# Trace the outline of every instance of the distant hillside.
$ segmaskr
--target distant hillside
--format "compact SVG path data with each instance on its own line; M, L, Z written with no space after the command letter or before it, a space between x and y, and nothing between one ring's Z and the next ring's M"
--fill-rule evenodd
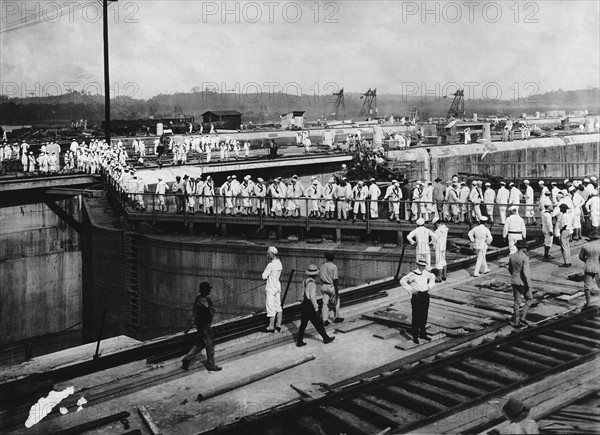
M329 119L336 97L307 95L298 96L280 93L270 94L266 93L242 95L232 93L192 92L167 95L161 94L146 100L119 98L111 102L111 116L116 119L134 119L184 114L199 118L202 113L208 110L236 109L243 114L243 122L262 122L279 121L279 116L291 110L305 110L307 119L313 120L325 116ZM104 118L103 96L74 93L53 97L8 98L0 95L0 123L11 125L43 123L87 119L89 123L99 125ZM496 102L482 100L466 101L465 106L468 117L476 112L480 115L505 113L515 115L561 109L570 111L587 109L591 113L600 113L600 88L564 92L560 90L533 96L524 101L503 100ZM416 108L422 118L446 116L453 97L435 99L430 96L423 101L418 97L387 94L377 95L378 115L384 117L393 116L407 116L412 108ZM356 118L363 103L360 93L345 93L346 118Z

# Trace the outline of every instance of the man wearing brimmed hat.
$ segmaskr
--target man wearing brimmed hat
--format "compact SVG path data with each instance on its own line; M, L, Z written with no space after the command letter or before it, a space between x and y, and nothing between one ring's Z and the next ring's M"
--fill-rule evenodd
M501 428L500 433L505 434L539 434L539 429L537 423L532 419L528 417L531 409L522 402L515 398L510 398L502 408L503 412L509 423Z
M573 217L568 205L562 202L559 206L560 213L558 213L554 231L555 236L559 237L563 262L564 263L558 267L571 267L571 262L570 239L573 231L572 228L572 221Z
M516 244L517 251L509 257L508 268L511 278L511 282L513 290L513 296L514 302L513 306L514 312L513 326L518 327L527 326L528 324L526 317L533 301L530 271L529 259L525 252L527 246L525 240L519 240ZM519 310L521 298L525 298L525 306L519 316Z
M431 257L430 244L434 242L436 238L434 232L424 226L425 221L422 217L416 220L417 227L407 235L407 241L412 245L416 245L416 260L425 260L427 267L430 267L431 261Z
M417 268L400 279L400 285L411 294L412 320L412 328L413 342L419 345L419 338L431 341L426 332L426 325L428 316L429 300L430 300L428 291L434 287L435 283L435 276L426 270L427 264L423 259L417 260Z
M223 369L215 364L214 345L213 333L211 325L215 311L211 300L208 296L212 289L211 285L207 282L202 282L199 286L200 295L196 297L193 308L193 323L188 330L194 325L197 327L198 338L197 342L187 354L183 357L181 367L187 371L190 363L196 355L200 353L202 349L206 348L207 360L206 368L210 371L219 371Z
M492 242L493 239L490 231L486 225L488 221L488 219L485 215L480 218L480 224L469 231L468 236L473 244L473 249L477 252L477 257L473 276L476 277L480 276L480 271L483 266L483 273L487 274L490 270L487 264L486 257L488 247Z
M281 290L280 277L282 270L282 266L281 262L278 258L278 251L276 247L270 246L267 251L267 256L271 259L262 274L262 279L266 281L266 314L269 320L269 324L263 332L267 332L272 333L281 330L282 315L281 298Z
M316 291L317 287L316 282L316 277L319 273L319 269L316 265L311 264L306 271L306 277L303 282L303 300L301 304L301 320L298 334L296 344L299 348L307 344L303 341L304 333L309 321L310 321L321 336L325 344L332 342L335 338L328 335L325 329L322 321L318 314L318 305L316 295Z
M594 232L590 234L590 240L583 245L579 254L579 259L585 263L584 270L584 290L586 303L583 309L587 309L591 308L591 296L593 292L598 292L600 289L600 234Z
M321 286L321 292L323 297L322 318L325 326L329 325L330 310L333 312L334 323L338 323L343 322L344 318L340 317L339 279L337 266L333 263L334 255L332 252L326 252L325 255L326 262L320 266L319 274L322 285Z
M503 237L507 240L509 248L509 254L513 254L516 250L515 245L518 240L526 239L526 228L524 220L518 214L518 206L514 205L509 208L511 214L506 220L503 230Z

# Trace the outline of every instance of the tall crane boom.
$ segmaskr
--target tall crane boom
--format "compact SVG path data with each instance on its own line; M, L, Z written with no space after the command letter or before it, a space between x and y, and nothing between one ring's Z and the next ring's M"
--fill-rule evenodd
M344 97L344 90L342 87L339 92L333 94L333 96L337 96L336 101L335 101L331 115L335 120L344 119L346 118L346 113Z
M453 118L465 118L464 95L464 89L459 89L453 94L454 99L448 112L447 117L448 119Z
M365 99L358 115L358 117L369 117L377 114L376 88L372 90L370 88L367 92L360 97Z

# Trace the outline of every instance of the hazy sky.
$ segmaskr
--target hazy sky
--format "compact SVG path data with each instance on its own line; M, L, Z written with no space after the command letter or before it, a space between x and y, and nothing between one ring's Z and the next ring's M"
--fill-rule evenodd
M258 84L265 91L313 94L328 94L343 86L347 92L363 92L375 86L379 94L390 93L419 95L427 92L441 94L454 90L453 82L472 90L475 98L500 96L505 99L558 89L568 90L599 86L600 66L600 14L598 1L469 1L446 2L381 1L293 2L280 1L230 2L153 0L135 1L122 0L110 6L110 33L111 79L114 94L145 98L161 93L189 92L193 86L204 87L209 83L218 91L230 90L255 92ZM102 23L98 1L77 0L61 1L17 1L1 0L0 77L2 93L12 96L64 92L71 88L98 93L103 85ZM65 14L57 14L60 6Z

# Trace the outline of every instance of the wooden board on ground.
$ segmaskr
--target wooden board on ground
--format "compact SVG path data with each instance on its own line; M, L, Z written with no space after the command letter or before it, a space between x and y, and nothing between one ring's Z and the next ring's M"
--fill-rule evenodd
M416 344L411 340L407 340L403 341L395 346L395 348L403 350L408 350L421 345L429 343L428 341L421 339L420 340L420 344ZM442 333L437 333L433 335L430 335L431 341L434 341L442 339L446 337L446 334Z
M482 316L482 318L496 320L505 320L505 315L489 310L482 308L476 308L469 305L453 302L448 301L441 299L435 299L435 304L446 307L448 309L454 311L462 311L476 315Z
M503 294L494 295L492 291L490 295L478 289L476 290L467 290L458 288L454 288L443 293L449 293L469 298L477 302L487 302L493 304L497 304L512 303L513 299L512 296L510 296Z
M439 298L445 300L453 302L464 303L476 307L480 307L494 311L504 313L512 314L512 303L510 309L507 303L503 302L500 304L495 304L491 302L484 299L475 299L470 297L466 297L462 294L458 294L450 292L440 292L435 294L435 298Z
M351 321L345 322L336 326L335 328L335 332L346 333L374 324L375 322L371 320L357 319Z
M471 315L458 312L451 311L442 306L438 306L435 304L431 304L429 308L429 318L436 318L441 317L449 320L454 322L467 323L475 325L481 326L485 323L485 319ZM488 322L488 324L492 322Z
M389 311L377 311L370 313L363 314L363 318L387 324L398 325L402 327L411 327L411 317L410 308L407 307L405 312L395 310ZM441 328L449 328L453 329L462 327L464 326L462 322L452 321L450 319L430 317L428 320L429 324L435 325Z
M384 340L387 339L398 336L399 335L403 332L403 329L387 328L374 333L373 335L375 338L379 338Z
M472 293L479 295L484 295L499 298L512 300L512 288L510 293L507 292L497 291L485 287L481 287L466 285L460 285L453 288L453 290L457 290Z

